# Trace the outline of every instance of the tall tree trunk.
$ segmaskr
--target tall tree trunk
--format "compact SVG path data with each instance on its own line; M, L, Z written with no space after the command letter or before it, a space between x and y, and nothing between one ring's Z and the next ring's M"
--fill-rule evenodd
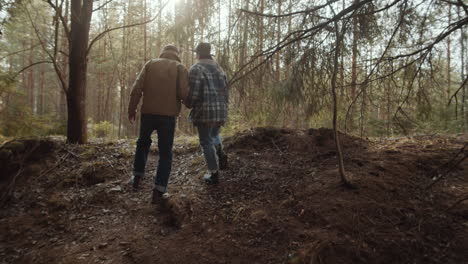
M386 109L386 120L387 118L386 127L386 136L389 137L390 135L391 114L391 102L392 104L391 97L391 84L388 82L386 82L385 85L386 89L385 94L386 92L386 104L387 102Z
M37 113L41 115L45 114L44 99L44 92L45 74L45 70L43 66L44 65L41 65L40 70L39 88L38 95L37 109Z
M66 119L67 107L66 109L67 103L66 95L64 90L68 90L68 87L61 87L63 88L59 90L59 119L64 122ZM69 61L67 56L62 56L61 64L62 66L62 70L63 74L62 75L66 83L69 79L67 74ZM64 51L68 50L69 48L68 38L67 33L64 28L62 33L61 42L62 47L60 48ZM69 18L70 4L69 0L65 0L65 5L64 14L62 14L64 18L66 23L68 24Z
M447 73L446 71L447 77L447 85L446 89L447 103L450 99L451 93L451 43L451 37L447 35ZM448 15L448 23L450 26L452 18L451 9L451 4L449 4ZM456 99L455 106L455 119L457 119L457 101ZM445 117L446 122L446 126L448 126L448 120L450 116L449 113L446 119Z
M90 116L90 118L92 118L94 122L99 123L104 120L103 119L103 107L102 109L103 103L103 99L104 95L103 95L105 88L104 89L105 84L103 68L103 62L98 62L95 67L96 67L95 71L97 71L97 85L98 86L93 89L91 89L91 93L90 97L92 98L96 98L96 102L95 106L96 108L91 112L93 112ZM98 52L102 51L103 41L98 42L99 51ZM103 58L105 58L104 55ZM94 119L93 117L94 114Z
M275 58L276 66L276 81L279 82L281 78L280 67L280 54L279 50L276 54L276 60ZM277 44L279 44L281 40L281 18L277 18L277 36L276 34L277 40ZM278 14L281 14L282 10L282 0L278 0Z
M461 81L463 82L465 78L465 70L466 66L465 61L465 38L464 29L460 29L460 43L461 63ZM468 117L468 111L465 115L466 101L466 89L467 85L465 85L462 89L461 110L463 131L467 132L468 123L467 125ZM461 9L459 6L457 10L459 19L461 19Z
M144 59L143 63L146 63L147 59L148 61L147 54L147 23L144 23L143 26L143 31L144 53ZM147 0L142 1L144 2L144 16L143 21L146 21L147 19Z
M447 36L447 79L447 87L446 89L447 103L450 97L451 76L451 40L450 36ZM451 4L449 4L448 17L448 23L450 26L451 22Z
M366 82L365 84L361 85L362 97L360 113L360 126L359 124L360 130L360 137L362 138L366 132L367 109L368 87L370 85ZM367 74L369 68L367 64L366 64L364 72ZM372 55L370 55L369 58L372 58Z
M285 73L286 78L289 78L290 71L291 65L291 58L288 58L288 61L286 66ZM287 34L290 34L292 29L292 16L289 16L288 19L288 25ZM292 0L289 0L288 7L288 11L286 12L291 13L292 11L292 7L293 5ZM290 55L289 57L291 57Z
M218 42L217 49L217 53L215 53L219 56L221 53L222 48L221 37L221 12L222 8L221 4L221 0L218 0L218 31L217 38L218 36L217 44Z
M123 29L122 38L122 53L123 51L122 58L122 63L121 68L122 66L121 74L119 74L120 92L119 118L118 138L121 138L126 132L126 123L125 121L127 116L126 113L126 105L125 103L127 82L126 78L127 74L127 52L128 54L127 45L127 36L126 38L127 29ZM127 10L127 7L125 3L123 3L124 13L124 20L123 24L126 25L127 23L127 19L129 11L129 5Z
M87 53L89 37L90 23L92 15L93 5L93 0L71 0L71 29L70 36L71 42L69 56L69 88L67 98L68 113L67 132L67 142L82 144L87 143L86 97L87 65Z
M35 90L34 69L33 67L28 70L28 94L29 106L31 107L31 111L34 115L36 109L35 106ZM30 44L30 50L28 58L29 62L28 60L29 65L32 65L33 61L34 54L33 51L33 40L31 37Z
M352 63L351 84L351 101L353 101L356 95L357 85L357 67L358 45L358 33L359 35L358 26L358 22L357 17L358 16L354 15L352 20L353 22L353 30L352 51ZM350 121L350 127L352 131L354 128L354 108L355 110L354 104L351 108L350 115L351 116ZM354 0L354 4L358 4L360 0Z
M162 18L161 20L162 14L158 16L158 34L156 44L156 54L158 57L162 50ZM158 3L159 3L158 5L159 9L162 9L162 0L159 0Z
M248 15L244 15L244 24L242 30L242 40L240 46L241 44L239 55L239 68L243 66L245 62L247 52L248 32L249 30ZM246 82L244 77L240 82L239 97L241 103L245 98L245 96ZM250 0L245 0L244 9L248 10L250 4Z
M27 71L23 71L21 74L22 79L21 84L21 88L24 93L27 94L28 90L28 86L27 75ZM23 68L27 66L26 57L27 56L21 56L21 60L22 68ZM24 40L20 43L22 43L22 49L25 50L26 50L26 40Z

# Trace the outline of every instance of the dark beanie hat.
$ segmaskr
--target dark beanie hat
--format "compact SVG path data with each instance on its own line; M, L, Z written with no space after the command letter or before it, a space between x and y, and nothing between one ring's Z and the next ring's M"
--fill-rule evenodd
M211 56L211 45L208 43L207 43L201 42L203 43L199 43L194 51L200 55L207 56Z

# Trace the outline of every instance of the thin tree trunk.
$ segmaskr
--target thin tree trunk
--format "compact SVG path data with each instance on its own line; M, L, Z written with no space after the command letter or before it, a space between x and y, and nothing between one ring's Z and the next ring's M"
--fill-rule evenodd
M239 55L239 68L243 66L245 62L247 52L248 32L249 28L248 17L246 14L244 17L244 25L242 29L242 36L241 47ZM240 87L239 91L240 101L242 102L245 96L246 82L244 77L240 82ZM248 10L250 4L250 0L245 0L245 4L244 9Z
M221 11L222 9L221 4L221 0L218 0L218 32L217 36L218 38L217 43L218 41L217 50L217 55L219 56L221 53L222 48L221 37Z
M451 78L451 40L450 36L447 36L447 80L446 94L447 98L447 102L449 101L451 94L450 96ZM451 4L449 4L448 17L448 23L450 26L451 22Z
M339 167L339 172L343 185L347 187L354 187L348 178L345 172L343 158L337 125L337 106L338 106L336 90L336 82L338 73L339 63L339 58L342 36L338 27L338 24L335 20L335 26L336 42L333 63L333 71L331 81L331 89L333 101L333 125L334 139L337 152L338 163Z
M387 82L385 85L387 89L386 90L386 100L387 104L386 111L386 120L387 118L386 127L386 136L389 137L390 135L390 126L391 122L390 119L391 111L390 113L391 107L391 87L390 83Z
M465 50L464 33L464 29L460 29L460 45L461 49L460 54L461 52L461 81L463 82L465 78L465 67L466 69L465 60ZM466 100L466 84L462 89L461 110L461 114L463 130L465 133L467 130L467 125L468 117L467 119L468 113L466 114L465 115L465 110L466 104L465 106ZM460 12L460 7L458 7L458 14L460 20L461 18Z
M352 18L353 24L353 31L352 52L352 63L351 84L351 100L355 100L354 99L356 95L357 85L357 67L358 45L358 33L359 35L358 26L358 21L356 15ZM350 116L351 116L350 121L350 127L352 131L354 128L354 111L355 107L353 106L351 107ZM355 0L353 4L358 4L360 0Z
M35 83L34 76L34 69L33 67L28 70L28 95L29 105L31 108L31 112L34 114L36 112L35 103L35 88L34 81ZM28 62L30 66L33 62L33 56L34 58L33 49L33 40L31 37L30 44L30 50L28 58Z
M281 78L280 67L280 54L279 50L276 54L276 60L275 58L276 66L276 81L279 82ZM276 34L277 39L277 43L278 45L281 40L281 18L277 18L277 36ZM282 10L282 0L278 0L278 14L281 14Z
M127 29L123 29L122 38L122 50L123 52L122 57L123 57L121 74L119 74L120 92L119 118L118 133L118 137L121 138L124 133L123 133L126 115L126 110L125 112L126 107L125 102L126 91L127 57L127 52L126 37ZM127 22L128 10L125 3L123 4L124 12L124 26Z
M37 113L41 115L45 114L44 99L44 91L45 75L45 71L43 65L41 65L40 70L39 89L38 94Z
M148 59L147 56L147 23L144 23L143 28L144 49L144 62L145 64ZM147 0L144 0L144 17L143 21L146 21L147 19Z
M157 56L161 53L162 45L162 18L161 20L162 15L159 15L158 18L158 32L156 48L156 52ZM160 0L158 1L159 5L158 5L161 10L162 8L162 0Z
M22 79L21 84L22 91L26 94L27 94L28 90L27 74L26 76L27 71L23 71L21 74ZM26 67L26 56L21 56L21 58L22 68ZM23 40L22 43L22 49L25 50L26 50L26 40Z
M59 119L64 122L66 120L67 106L66 108L67 102L65 91L66 90L68 90L68 87L62 87L59 92ZM69 81L67 72L68 70L68 56L62 56L61 65L62 63L62 71L64 74L62 75L66 84L68 80ZM62 49L63 51L68 50L69 46L67 32L66 34L65 29L64 29L61 36L61 41ZM65 5L64 14L62 14L64 18L66 23L68 24L69 17L70 5L69 0L65 0Z
M91 90L91 96L93 97L92 93L96 93L97 101L96 106L96 110L92 112L94 112L95 119L94 119L96 123L100 123L103 119L103 110L102 105L103 97L105 81L103 80L104 76L103 68L102 63L97 63L97 86L96 88ZM103 42L104 41L100 41L98 44L99 46L99 50L102 50ZM103 58L105 58L104 55Z
M291 65L291 59L289 59L287 65L284 66L286 66L285 73L286 78L289 78L290 71ZM288 19L288 28L287 33L288 35L291 31L292 27L292 16L289 16ZM289 0L288 9L288 13L291 13L292 11L292 0Z

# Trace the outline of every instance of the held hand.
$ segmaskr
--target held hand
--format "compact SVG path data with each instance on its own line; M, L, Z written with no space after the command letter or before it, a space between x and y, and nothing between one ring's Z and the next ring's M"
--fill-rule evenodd
M136 113L132 113L134 114L129 114L128 117L130 124L133 124L136 120Z

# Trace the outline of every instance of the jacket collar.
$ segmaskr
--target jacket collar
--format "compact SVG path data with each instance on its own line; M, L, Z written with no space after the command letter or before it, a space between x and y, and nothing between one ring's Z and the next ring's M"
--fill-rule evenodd
M169 51L163 51L165 52L161 53L160 58L166 59L175 60L179 62L181 62L180 58L178 56L175 52Z
M198 63L208 64L217 66L218 64L215 60L207 59L202 59L198 60Z

